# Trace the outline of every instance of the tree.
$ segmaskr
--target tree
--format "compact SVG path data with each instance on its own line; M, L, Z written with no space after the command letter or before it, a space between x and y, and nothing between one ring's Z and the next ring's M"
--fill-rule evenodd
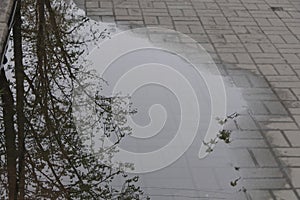
M8 64L6 68L1 70L0 79L1 102L0 107L0 198L17 199L140 199L144 198L142 191L135 185L139 177L129 177L124 171L124 167L133 167L129 164L114 164L111 159L116 152L115 148L124 136L130 133L130 128L126 126L126 116L135 112L121 97L106 97L101 95L100 85L104 83L93 72L89 71L79 64L87 42L96 41L104 37L106 32L95 30L88 18L78 15L75 7L60 0L18 0L15 22L12 35L13 53L13 61ZM79 130L76 124L73 113L75 103L80 112L85 101L96 114L92 121L82 123ZM86 142L86 134L96 135L101 128L103 135L99 136L98 142L102 142L97 152L91 152ZM104 141L104 137L110 137L114 139L114 145L107 146ZM80 31L88 27L92 30L84 36L79 35ZM121 178L122 184L112 187L116 177ZM73 95L75 90L81 90L82 94L74 100ZM87 80L98 80L98 82L91 82Z

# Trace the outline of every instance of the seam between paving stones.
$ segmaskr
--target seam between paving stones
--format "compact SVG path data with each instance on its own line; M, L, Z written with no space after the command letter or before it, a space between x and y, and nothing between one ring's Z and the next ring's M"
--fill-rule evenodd
M208 32L207 31L204 27L205 27L199 15L197 14L196 13L196 18L197 18L201 26L202 28L203 26L203 30L205 34L206 35L210 45L211 43L213 48L215 54L217 54L216 48L215 48L211 39L209 36ZM194 11L197 13L197 9L194 8L193 3L191 0L187 0L191 3L193 10ZM226 73L227 76L228 74L227 69L223 66L221 66ZM208 53L211 58L211 59L215 60L214 59L210 54L211 53ZM219 67L216 63L216 65L219 70L220 67L220 65ZM220 61L219 55L218 58ZM199 41L198 43L201 45Z
M285 27L290 31L291 35L292 35L297 38L297 37L290 28L289 25L288 27L284 21L284 27ZM298 73L297 73L293 67L291 67L292 70L299 79L300 77ZM278 13L274 11L275 14L278 18L279 19L281 20L281 18L278 14ZM286 1L289 2L292 6L292 3L288 0ZM282 53L278 51L281 56L282 56ZM290 65L286 60L284 61L286 61L288 65ZM294 94L293 90L290 91ZM269 6L271 5L266 2ZM298 8L297 11L299 12ZM298 57L295 53L293 54L296 55ZM277 72L276 68L275 69ZM300 41L300 38L299 39Z
M288 144L290 149L291 148L293 147L293 146L290 140L286 135L286 133L282 130L280 130L280 132ZM288 110L287 108L286 110Z
M260 128L259 131L261 134L270 150L270 151L279 167L279 168L282 173L284 177L287 181L297 198L300 199L300 197L291 180L286 170L290 168L282 165L282 163L276 154L269 141L267 137ZM266 82L270 89L280 102L281 102L279 96L271 85L271 83L267 80L265 76L261 76ZM298 130L300 130L299 127L298 122L297 124L293 116L293 115L290 111L285 104L282 104L286 111L287 111L287 115L291 117L293 121L298 128ZM256 120L252 115L250 112L249 115L257 126L260 127ZM291 148L292 146L290 142L285 134L283 134L284 138L288 141L288 145L289 144ZM257 69L262 75L261 69L257 67ZM259 25L255 22L260 30L263 31ZM247 48L245 48L247 53L251 56ZM295 72L293 68L292 69L293 71L296 75L299 78L298 74ZM280 19L281 19L276 12L275 11L276 16ZM272 43L268 37L267 36L267 40L272 44ZM270 6L268 3L264 1L266 4ZM244 47L245 47L245 43L242 43ZM282 56L280 52L278 52L281 56ZM284 61L288 64L286 60ZM274 196L272 192L272 196ZM243 1L242 4L244 4ZM254 64L256 64L255 61Z
M265 134L263 133L261 129L258 129L259 133L260 132L266 143L269 148L269 149L277 164L279 169L282 173L284 177L288 183L291 187L291 188L298 199L300 199L300 197L296 189L292 183L291 179L289 177L288 172L287 174L286 169L288 169L288 167L283 166L281 161L280 160L276 155L276 154L269 141ZM259 125L253 116L249 113L250 118L252 118L252 119L257 126L260 127Z
M258 129L267 145L278 166L284 177L290 186L297 198L300 199L300 197L291 180L289 177L288 172L287 174L286 169L289 169L289 167L284 167L279 159L275 153L267 137L260 128ZM280 99L278 95L274 90L270 83L266 78L265 76L261 76L266 82L273 93L277 98L280 102ZM255 165L258 166L258 163L252 151L248 148L247 149ZM286 110L288 114L293 120L293 121L299 129L299 127L298 123L296 123L294 118L290 111L287 108L285 104L283 104L283 105ZM248 114L252 119L258 128L259 127L260 127L256 120L252 115L253 114L249 113ZM241 42L247 53L248 53L250 57L251 55L246 47L246 43L242 42ZM205 28L204 29L204 31L208 37L210 44L213 44L210 37ZM204 27L201 20L198 14L197 17L202 26ZM276 199L275 195L271 192L270 193L272 197L272 198ZM256 21L255 22L255 23L260 30L262 31L261 27L258 25ZM223 10L220 8L219 10L221 11L224 16L225 16ZM297 73L295 72L293 68L292 67L293 72L299 77ZM259 68L256 67L256 71L257 69L262 74ZM268 37L267 40L271 43L272 45L272 43ZM280 19L280 18L275 11L276 16ZM229 22L229 25L232 30L232 26ZM224 70L228 73L226 67ZM255 61L254 61L253 65L256 65ZM193 10L196 11L196 10L193 6ZM253 18L254 20L254 18L251 14L251 18ZM265 3L270 6L266 1ZM239 38L239 34L234 34L237 35ZM192 3L190 0L188 2ZM282 56L280 52L278 53ZM284 61L288 64L286 60ZM264 33L263 31L264 35L267 35ZM243 1L242 4L244 5Z
M253 152L250 148L247 148L247 150L249 153L252 159L255 166L256 167L260 167L258 162Z
M291 187L291 188L298 199L300 199L300 197L289 176L287 171L291 167L283 166L282 163L276 154L269 141L267 137L260 128L259 131L264 139L270 151L279 167L279 168L283 175L286 180ZM261 76L266 82L273 93L277 98L281 103L279 96L265 76ZM299 127L298 122L297 124L293 115L284 103L283 106L284 107L288 114L292 119L295 124L298 128L299 131ZM288 143L290 147L292 147L291 143L288 139L285 133L281 130L282 134ZM257 126L260 127L256 120L252 115L250 112L249 115ZM250 151L249 151L252 158L255 162L254 161L255 165L257 161L256 160L254 154ZM242 43L245 48L246 52L252 57L247 48L245 43ZM284 23L284 26L288 28L288 29L294 37L295 36L288 26ZM299 74L295 72L294 68L291 68L295 75L299 78ZM258 25L256 21L254 22L256 23L258 28L262 31L261 26ZM280 19L282 19L278 16L277 12L274 12L276 16ZM270 41L269 37L267 37L268 43L269 41L272 45L272 41ZM275 195L271 192L270 192L273 198L275 199ZM262 75L260 67L256 69L261 73ZM281 52L280 52L276 49L279 54L283 57ZM264 1L266 4L270 6L270 4L269 3ZM285 61L286 64L290 65L286 60ZM221 10L224 15L222 8ZM254 18L252 15L250 17ZM231 25L231 24L229 26L233 27ZM263 31L264 35L267 35L264 33ZM242 4L244 5L243 1ZM256 64L255 61L254 64ZM292 93L294 93L293 90Z

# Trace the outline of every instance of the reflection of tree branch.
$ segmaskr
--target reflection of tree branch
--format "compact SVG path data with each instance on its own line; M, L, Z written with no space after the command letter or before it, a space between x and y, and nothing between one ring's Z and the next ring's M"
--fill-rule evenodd
M78 80L75 76L72 71L71 60L72 60L69 55L65 49L62 41L61 40L61 33L57 30L59 30L55 19L54 12L52 8L49 0L45 0L46 6L49 13L50 23L53 29L56 40L57 43L62 53L63 59L66 66L69 72L69 77L79 85L79 87L83 88L82 84ZM114 133L117 138L113 146L115 146L120 143L121 139L124 137L122 132L118 126L113 126ZM99 104L96 100L94 103L107 113L111 113L112 115L112 110L107 108L111 107L111 104ZM93 99L93 98L87 91L83 90L83 91L89 98ZM107 132L107 128L111 127L107 127L104 123L103 127L106 134Z
M15 145L16 134L14 128L14 104L13 95L8 83L4 69L2 67L0 75L0 90L2 91L1 95L1 99L4 105L2 108L3 108L4 133L5 137L6 155L7 164L8 182L9 200L12 200L16 198L15 194L16 190L16 143Z
M64 62L69 72L69 77L70 75L71 80L76 81L77 84L82 88L83 88L82 84L80 82L74 75L71 69L72 69L71 60L72 60L67 52L64 47L63 43L62 43L60 34L58 30L59 30L55 19L54 13L49 0L45 0L47 9L48 9L50 21L52 27L55 35L56 41L62 53ZM99 105L98 103L98 106L101 106L102 109L109 113L110 111L111 110L107 110L103 105ZM84 89L83 92L87 95L92 99L93 99Z
M12 91L3 71L0 78L0 87L2 102L0 120L5 122L3 128L0 122L0 131L5 131L4 138L1 134L0 142L6 142L0 148L0 155L3 150L8 160L0 164L7 168L0 173L7 173L8 176L0 176L0 186L5 186L8 178L9 190L15 192L14 184L18 184L18 199L31 199L47 197L53 199L71 199L75 198L90 199L109 199L113 198L118 199L132 196L136 197L140 195L140 189L128 183L120 191L109 184L115 176L125 174L122 168L116 168L111 159L115 150L114 145L109 148L103 148L103 161L95 155L87 151L73 121L72 100L71 96L75 85L83 86L78 79L79 68L73 65L84 50L78 48L84 45L82 40L74 38L77 29L73 25L83 26L85 19L80 24L64 17L69 14L64 13L65 5L59 5L54 9L55 4L50 0L27 0L22 2L24 9L23 24L15 27L13 36L14 42L15 77L12 77ZM120 110L119 105L116 110L112 109L115 100L120 101L119 97L105 97L99 95L97 101L93 95L89 95L98 111L103 114L97 113L95 122L103 126L107 135L114 133L117 139L116 145L128 130L124 125L125 118L121 116L131 112ZM14 109L14 97L16 97L16 113ZM16 140L18 153L11 153L16 150ZM17 172L11 170L16 170L16 164L19 168ZM81 73L87 78L88 73ZM16 139L16 132L14 128L19 132ZM10 192L11 197L17 195ZM90 93L84 90L86 96ZM121 167L128 167L128 164ZM18 121L13 122L14 118ZM15 155L20 156L16 159ZM123 105L122 101L118 102Z
M42 156L47 163L51 171L60 187L59 188L64 191L67 196L68 194L68 193L64 186L60 180L58 174L57 176L56 172L53 167L52 164L49 159L47 155L49 154L44 150L44 148L42 146L40 140L39 142L39 137L31 123L27 121L28 123L29 126L30 124L31 131L34 135L36 142L36 144L39 149L39 151L41 151Z
M205 142L204 140L203 143L206 147L207 146L206 152L209 153L211 153L212 152L214 147L218 142L219 140L223 140L226 144L231 143L231 139L230 138L232 130L221 129L217 135L216 134L215 138L211 138L210 141ZM232 120L235 121L235 117L236 119L239 115L239 114L235 112L227 116L225 117L227 118L221 119L217 117L216 119L221 126L222 124L222 126L228 122L228 120Z
M14 56L15 71L16 83L16 110L17 120L18 142L18 173L17 192L18 199L23 200L25 197L25 146L24 142L25 142L24 130L25 126L24 103L24 73L23 58L22 41L21 24L22 26L21 15L21 2L22 1L18 0L15 15L15 23L13 28Z
M67 31L62 31L62 33L67 35L70 34L71 34L75 31L81 27L85 25L85 23L89 21L89 18L84 18L86 19L82 19L84 20L78 24L78 25L73 27L71 30Z
M45 173L37 167L36 166L35 162L32 159L31 155L28 152L27 156L28 154L28 163L31 164L31 168L30 169L34 175L35 181L38 182L38 175L37 175L35 170L36 170L49 180L52 184L58 188L62 189L61 188L61 185L56 184L56 182L51 179L50 176Z

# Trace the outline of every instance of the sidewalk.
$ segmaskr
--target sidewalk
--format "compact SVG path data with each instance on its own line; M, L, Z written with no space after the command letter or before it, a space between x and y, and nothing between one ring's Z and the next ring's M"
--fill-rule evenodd
M209 53L220 68L224 76L229 78L237 87L242 89L243 96L248 105L247 109L237 121L234 133L234 140L228 151L216 151L208 158L206 166L197 166L188 156L178 161L185 161L192 171L182 167L182 173L175 178L173 173L169 173L173 184L163 178L159 179L164 173L146 174L142 179L147 193L154 199L187 199L195 195L210 194L218 195L213 198L201 197L205 199L248 199L259 200L274 199L295 200L300 199L300 81L300 2L295 0L166 0L112 0L101 1L95 0L77 0L80 7L84 6L88 16L100 21L117 23L120 28L125 27L161 26L182 32L199 42ZM247 191L242 196L232 195L225 192L232 191L227 181L241 175L243 186ZM204 185L194 180L189 191L189 182L182 182L191 179L206 179ZM181 188L183 196L176 195L182 185L188 188ZM236 172L232 172L233 164L239 168ZM223 157L232 159L227 162ZM170 166L169 171L176 170ZM168 184L169 188L161 189Z
M0 3L0 60L1 62L3 52L2 52L5 47L6 42L8 35L8 30L10 25L11 15L13 8L14 1L12 0L1 0Z

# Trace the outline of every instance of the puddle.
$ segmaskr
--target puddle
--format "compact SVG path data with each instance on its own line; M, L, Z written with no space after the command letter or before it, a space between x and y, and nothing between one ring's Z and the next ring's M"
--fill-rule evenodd
M187 36L171 30L156 28L147 29L143 28L126 31L122 31L110 24L95 23L98 29L109 27L113 27L113 32L110 39L106 39L98 44L88 53L86 58L89 62L88 69L94 69L96 73L106 81L107 85L103 86L102 91L105 96L130 96L133 108L137 108L137 113L128 119L129 125L132 129L132 134L124 138L118 148L119 152L112 158L118 162L128 162L134 164L135 169L128 172L140 175L141 186L152 199L170 199L174 197L181 198L228 199L239 194L238 189L231 187L230 182L238 177L238 173L234 169L234 162L227 145L220 143L212 153L208 155L206 146L203 146L203 142L215 138L222 126L217 122L216 117L223 118L227 115L236 112L243 112L247 104L243 99L241 91L237 88L226 78L222 77L212 59L198 43Z
M140 185L148 196L154 199L238 199L245 198L242 175L239 171L239 167L256 167L257 163L252 163L252 156L246 148L232 149L229 144L219 141L211 153L207 151L207 146L204 142L214 145L219 137L218 133L223 127L216 118L222 119L235 112L243 114L248 113L249 102L258 97L269 100L276 97L268 87L253 90L251 88L243 89L236 87L233 78L222 76L209 54L195 41L187 36L175 31L161 28L139 28L125 31L117 28L115 24L101 23L91 20L92 29L101 39L97 43L93 42L87 43L81 58L77 64L82 65L85 71L96 75L98 79L82 79L81 85L87 86L87 90L96 91L101 87L101 95L108 97L118 97L106 99L113 105L107 108L110 112L119 113L110 120L120 123L125 132L131 132L131 135L125 137L117 147L118 153L109 151L107 160L122 163L132 163L135 168L128 168L127 172L140 176ZM86 129L85 125L96 120L97 111L94 106L95 101L90 101L83 98L85 94L78 87L74 92L74 105L79 102L84 102L86 107L82 110L74 108L74 117L77 122L78 130L82 131L83 136L93 153L97 154L103 141L110 146L115 141L101 138L102 131L100 127L92 126ZM235 131L249 126L249 121L245 120L244 124L237 125L233 119L226 127ZM83 28L77 37L85 37L90 29ZM278 119L260 116L262 123L267 120L278 122ZM129 115L132 109L138 111L133 115ZM84 15L83 10L78 10L78 15ZM236 160L240 160L241 166L237 164ZM121 184L115 180L112 184ZM13 76L8 72L8 79ZM251 112L262 112L258 109ZM12 56L9 51L8 58ZM94 100L98 97L95 93Z

